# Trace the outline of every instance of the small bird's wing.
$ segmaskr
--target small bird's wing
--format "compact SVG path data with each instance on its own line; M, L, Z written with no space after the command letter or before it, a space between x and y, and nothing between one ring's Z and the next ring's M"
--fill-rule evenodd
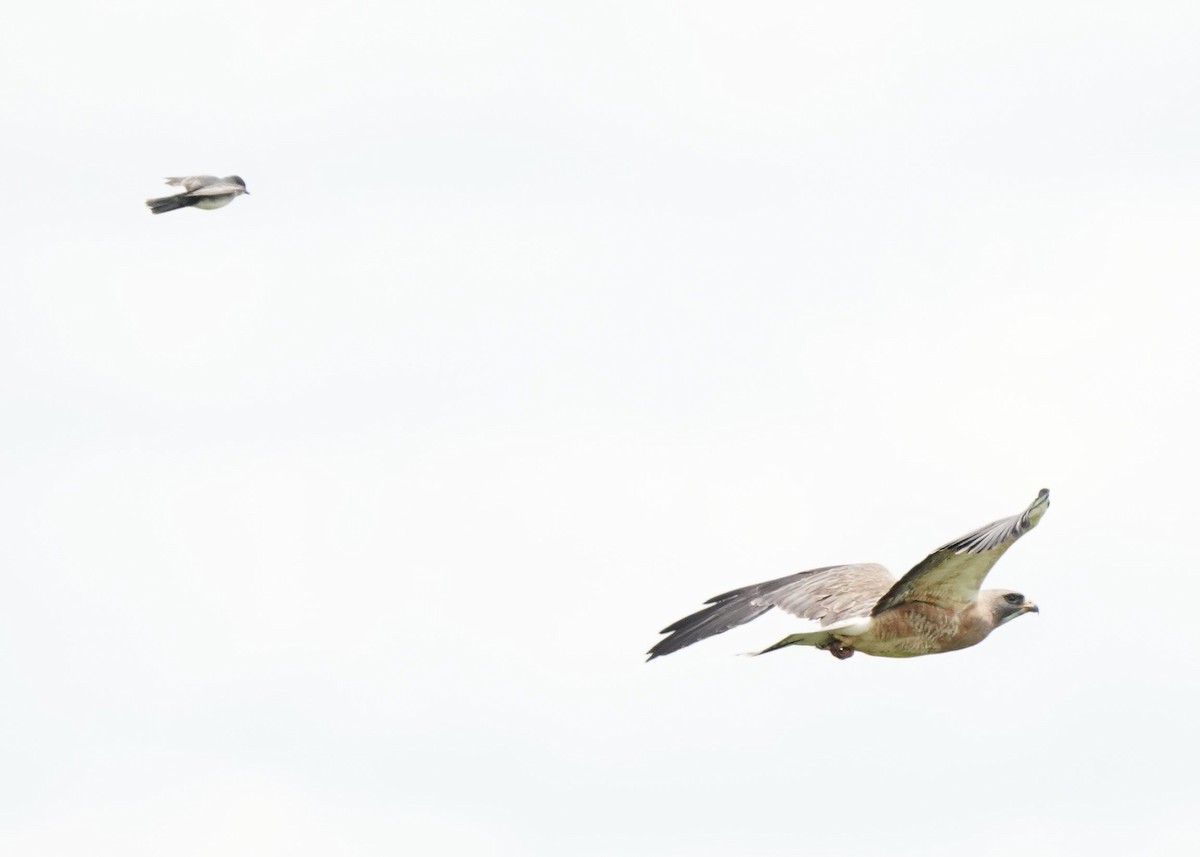
M1049 490L1042 489L1035 500L1021 514L991 523L941 547L918 564L906 574L881 598L872 611L873 616L902 603L919 601L957 611L974 602L985 577L1003 554L1016 540L1037 525L1049 505Z
M241 193L245 191L245 187L224 179L220 179L189 191L189 195L194 196L207 196L220 195L234 193Z
M895 581L885 567L875 564L852 564L815 569L728 592L710 599L707 607L674 623L659 633L670 635L659 641L648 653L651 659L667 654L750 621L776 607L799 618L812 620L813 630L869 616L871 609Z
M201 176L171 177L167 178L165 184L173 186L178 186L183 188L185 193L193 193L201 189L220 181L217 177L211 176L203 175Z

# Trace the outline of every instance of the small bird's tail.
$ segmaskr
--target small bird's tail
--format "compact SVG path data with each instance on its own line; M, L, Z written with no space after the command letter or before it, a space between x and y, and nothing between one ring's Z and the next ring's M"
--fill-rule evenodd
M189 197L185 194L178 194L160 198L146 200L146 204L152 214L159 214L196 204L196 198Z

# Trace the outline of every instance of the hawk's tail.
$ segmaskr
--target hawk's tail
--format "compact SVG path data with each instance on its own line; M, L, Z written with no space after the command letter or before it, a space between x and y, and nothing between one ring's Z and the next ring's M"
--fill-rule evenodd
M757 652L744 653L749 656L756 656L766 654L793 645L815 646L819 648L829 645L834 639L834 635L828 631L823 630L815 632L793 634L784 638L772 646Z

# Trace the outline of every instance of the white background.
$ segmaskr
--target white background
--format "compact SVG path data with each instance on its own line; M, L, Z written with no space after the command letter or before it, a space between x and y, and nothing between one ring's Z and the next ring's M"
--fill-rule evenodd
M0 851L15 855L579 855L1088 855L1193 853L1198 846L1196 554L1200 14L1194 3L547 3L155 3L29 3L9 11L0 38L0 230L0 580ZM1045 485L1054 505L988 581L1023 591L1042 607L969 651L902 662L792 649L754 660L728 656L778 639L754 626L645 665L656 631L727 589L829 563L879 560L900 574L942 542L1024 507ZM162 175L240 173L252 194L221 210L148 215L142 199L167 193Z

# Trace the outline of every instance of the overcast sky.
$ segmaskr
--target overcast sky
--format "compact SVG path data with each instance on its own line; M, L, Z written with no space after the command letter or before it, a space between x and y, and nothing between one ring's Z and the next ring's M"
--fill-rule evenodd
M1200 846L1196 528L1200 143L1200 8L1194 3L535 3L146 3L26 3L9 11L0 38L0 231L0 574L0 852L27 857L308 857L411 854L582 857L839 854L942 855L1185 854ZM1046 486L1053 506L988 579L1041 605L973 650L913 660L848 659L798 647L753 660L729 655L774 643L773 629L746 628L645 665L657 631L725 590L824 564L878 560L900 574L946 540L1024 508ZM170 192L162 176L239 173L252 194L220 210L149 215L142 200Z

